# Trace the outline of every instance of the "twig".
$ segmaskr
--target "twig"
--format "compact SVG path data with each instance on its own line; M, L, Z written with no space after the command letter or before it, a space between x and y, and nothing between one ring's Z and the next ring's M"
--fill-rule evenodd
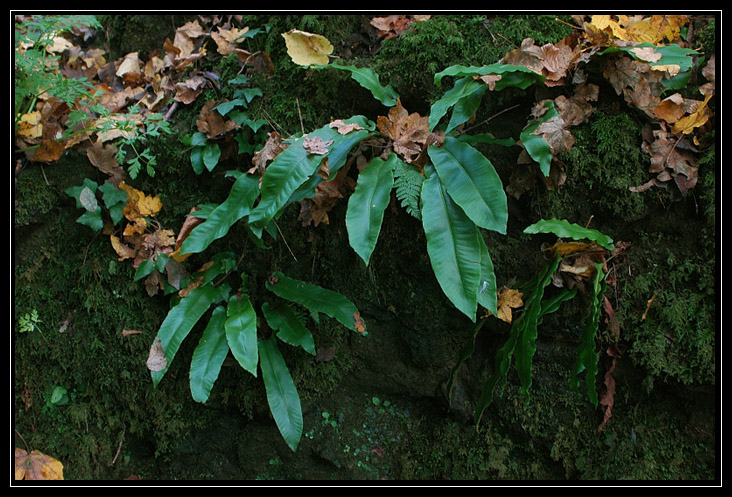
M288 250L295 261L295 262L299 262L294 254L290 248L284 236L275 220L273 218L273 221L278 232L282 238L283 241Z
M301 112L299 102L299 100L296 96L296 102L298 113L299 118L301 127L301 131L303 136L305 135L303 122Z
M652 303L656 297L656 293L654 292L653 296L647 301L647 307L642 317L642 321L644 321L646 318Z
M29 453L30 453L30 449L27 443L20 433L15 429L14 430L16 435L22 440L26 447L26 451Z
M125 426L123 423L123 429L122 436L118 445L118 447L115 455L110 465L110 467L114 465L118 457L121 450L122 444L124 439L125 431Z
M478 127L488 123L488 122L504 113L509 111L519 106L519 103L510 107L504 109L489 117L483 121L468 128L459 133L460 134L468 132Z

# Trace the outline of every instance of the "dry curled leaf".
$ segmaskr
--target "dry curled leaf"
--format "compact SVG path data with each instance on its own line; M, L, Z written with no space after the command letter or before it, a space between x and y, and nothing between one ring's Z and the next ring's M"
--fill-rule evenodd
M330 123L329 127L337 130L340 135L345 135L353 131L364 129L357 123L345 123L343 120L339 119Z
M397 100L397 104L389 110L388 116L378 116L377 121L377 127L380 133L393 141L393 145L394 151L406 161L411 163L419 157L427 140L430 135L429 126L429 116L422 117L417 113L409 114L407 110L403 107L400 100Z

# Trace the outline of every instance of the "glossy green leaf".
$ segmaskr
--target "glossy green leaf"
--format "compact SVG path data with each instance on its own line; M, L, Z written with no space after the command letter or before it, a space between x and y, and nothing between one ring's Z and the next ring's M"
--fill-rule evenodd
M315 192L315 187L322 179L317 173L321 163L327 156L331 174L345 162L346 155L354 145L370 135L370 131L365 129L342 135L335 129L327 125L294 141L269 164L262 179L260 203L250 212L249 222L253 232L259 237L265 227L283 207L292 202L313 196ZM309 154L303 145L305 138L311 138L319 137L323 142L334 141L328 147L328 153L323 155ZM374 125L361 116L356 116L344 122L356 122L372 129ZM300 196L292 195L297 191Z
M227 308L227 318L224 324L226 337L230 350L240 366L256 377L258 360L257 347L257 318L256 313L247 295L229 297Z
M446 76L459 77L467 77L494 75L500 75L502 78L495 82L495 91L501 90L507 87L517 87L523 89L527 88L533 84L539 83L543 83L545 79L542 75L522 66L496 63L484 66L471 66L453 65L434 75L434 82L436 86L440 87L442 78Z
M218 287L208 284L191 290L188 295L180 300L169 312L163 322L157 334L163 348L167 362L167 367L161 371L151 371L154 386L157 385L169 368L182 342L212 304L225 300L230 288L224 284Z
M277 337L284 342L292 346L301 347L307 352L312 355L316 354L312 333L307 329L300 319L290 307L282 305L271 305L266 301L262 306L262 311L267 322L272 329L277 331Z
M202 156L202 160L204 165L208 171L212 171L218 163L221 155L221 149L217 143L208 143L203 147Z
M524 233L530 234L545 233L555 234L558 238L571 238L575 240L579 240L586 239L594 241L602 247L610 251L614 248L613 239L597 230L586 228L562 219L542 219L524 229Z
M480 274L477 301L481 306L495 315L497 314L497 286L495 277L494 268L488 249L482 236L479 236L480 256Z
M568 291L561 297L553 299L547 304L542 304L545 287L551 282L551 277L558 267L561 258L557 257L544 266L538 275L533 278L522 288L525 296L524 308L520 316L513 321L507 341L496 353L494 371L484 385L482 394L476 405L475 420L478 425L484 411L493 402L496 389L500 386L505 385L511 361L515 356L516 368L521 384L521 390L528 402L528 390L531 385L531 367L533 356L536 350L536 338L538 334L538 325L545 313L553 312L558 308L558 304L575 294Z
M539 274L526 289L528 295L524 303L524 310L514 324L520 331L515 351L515 360L517 373L521 384L520 392L525 396L527 403L529 400L529 390L532 384L532 377L531 373L533 358L536 351L536 340L538 336L538 325L541 318L542 302L544 290L551 282L551 277L557 268L560 260L558 256L552 263L546 264Z
M358 310L354 304L340 293L288 277L280 272L275 272L266 284L267 289L284 299L300 304L312 312L325 314L337 320L349 329L356 331L356 319L358 315Z
M437 125L450 108L454 106L464 99L473 97L475 93L485 91L484 85L471 77L468 77L457 80L453 88L444 93L442 97L432 104L428 120L429 128L431 132Z
M275 339L271 337L260 342L258 348L263 379L267 396L269 407L276 424L283 438L292 451L296 451L302 434L303 424L302 412L299 395L285 362L279 350Z
M477 298L481 269L481 259L480 234L476 226L450 197L437 174L430 167L425 169L428 175L422 186L421 200L422 208L422 221L427 243L427 250L434 273L444 293L454 305L474 322L476 318Z
M194 228L180 246L180 254L197 253L204 251L213 241L226 235L231 227L238 221L250 213L251 208L259 192L258 177L242 173L238 175L226 200L215 208L212 212L208 214L205 221Z
M208 323L192 356L189 380L192 396L195 401L205 403L208 399L212 388L219 375L221 367L229 351L229 347L226 337L224 325L226 318L226 306L220 305L214 309Z
M350 245L367 266L372 253L376 245L381 228L385 209L389 203L391 190L394 184L394 175L395 163L398 159L395 154L390 154L386 161L379 158L374 158L363 171L359 173L355 189L348 201L346 216L346 226Z
M490 161L473 147L455 138L446 136L441 147L433 146L428 147L428 154L441 182L445 186L450 197L477 226L505 234L508 216L507 199L501 180Z
M541 124L558 115L556 109L550 100L545 103L547 110L543 115L529 123L522 131L520 135L520 139L522 144L531 158L539 164L541 170L545 177L549 176L552 157L553 153L550 145L544 138L539 135L533 134L539 126Z
M353 131L345 135L341 135L332 129L328 139L334 142L329 146L328 157L329 178L325 179L318 174L313 175L295 191L286 204L287 205L312 197L316 192L316 186L322 182L332 180L346 162L348 154L354 146L370 136L375 127L374 123L362 116L355 116L351 118L343 121L346 123L356 123L364 129Z
M579 393L580 374L585 371L585 380L587 395L594 406L598 406L598 396L596 386L596 377L598 373L598 367L599 355L597 351L595 342L598 332L604 295L605 279L606 274L602 271L602 263L595 263L596 272L590 294L592 306L590 315L587 319L577 351L577 357L573 369L573 375L570 381L570 386Z
M385 106L390 107L395 106L399 96L390 84L385 87L380 83L378 75L370 68L359 68L352 66L341 65L334 62L327 65L320 65L310 66L319 69L326 68L330 68L342 70L350 72L352 79L359 83L363 87L371 92L373 96Z

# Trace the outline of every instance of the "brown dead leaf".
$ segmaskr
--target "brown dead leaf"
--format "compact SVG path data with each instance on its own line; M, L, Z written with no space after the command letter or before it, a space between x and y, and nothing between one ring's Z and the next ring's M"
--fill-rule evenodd
M195 75L184 81L176 83L175 90L174 100L178 101L185 104L189 104L196 100L206 86L207 82L206 78L200 75Z
M204 133L208 139L213 139L219 137L231 131L240 127L237 123L232 120L226 121L214 108L218 103L212 100L208 100L204 105L196 122L198 131Z
M642 150L651 156L651 165L648 171L657 175L649 187L659 182L664 183L673 179L683 194L695 186L698 178L698 170L695 157L687 150L691 147L687 146L683 137L675 137L668 132L665 126L661 122L660 129L652 130L649 125L644 128L643 135L644 142L641 146ZM636 189L631 191L642 191L645 185Z
M248 27L227 29L222 27L217 27L216 31L211 31L211 37L217 45L217 50L219 54L226 56L238 50L243 51L237 47L237 43L241 42L240 37L247 33L249 29Z
M341 119L333 121L328 126L337 130L340 135L345 135L353 131L364 129L357 123L346 123Z
M142 334L142 331L137 330L133 330L123 329L121 332L122 336L125 337L132 335Z
M509 288L504 286L498 293L497 306L497 318L507 323L512 323L512 309L519 308L524 305L522 300L523 294L515 289ZM486 311L489 316L491 311Z
M133 249L123 243L118 237L114 236L110 236L110 240L113 248L119 256L118 261L120 261L131 258L135 258L137 252Z
M303 146L307 151L308 154L320 155L324 155L328 153L328 147L334 142L331 140L323 141L318 135L313 137L305 137L303 142Z
M654 71L649 64L635 60L629 57L618 57L613 59L608 59L601 61L603 75L611 84L618 95L623 95L627 103L653 116L654 109L659 105L664 88L662 84L664 73L660 71Z
M117 147L111 143L106 145L98 140L86 149L86 154L91 164L105 174L111 177L109 179L114 185L118 185L127 178L127 174L118 162L116 158Z
M165 356L165 352L163 348L161 339L159 337L155 337L150 349L148 358L146 362L146 365L149 370L155 372L164 370L167 366L167 360Z
M379 38L384 40L396 37L408 29L413 22L426 21L432 16L428 15L389 15L391 16L375 17L369 23L375 27Z
M281 135L278 132L274 131L268 133L268 138L263 147L254 153L252 159L254 167L248 170L249 173L259 172L260 175L264 175L267 164L273 160L276 156L287 148L287 144L283 143Z
M395 152L399 155L407 162L413 162L419 157L427 140L430 135L428 119L429 120L428 116L423 117L416 113L409 114L407 110L403 107L400 100L397 100L397 104L389 110L388 116L378 116L377 121L377 127L380 133L393 141L393 147Z
M63 480L63 465L57 460L36 450L29 452L16 447L14 456L15 462L15 467L14 476L15 480Z
M312 224L317 227L321 222L325 224L329 223L328 213L337 203L341 199L346 197L355 187L355 181L347 174L351 164L340 169L332 180L323 182L317 185L315 195L311 198L300 201L301 208L300 213L298 218L304 227Z
M353 316L354 320L354 326L358 332L363 334L364 333L366 329L365 327L365 323L363 319L358 311L355 311Z
M678 136L681 135L687 135L693 132L697 128L706 124L711 116L711 111L707 105L712 95L711 94L706 96L704 101L699 104L694 112L687 116L681 118L673 124L672 133Z

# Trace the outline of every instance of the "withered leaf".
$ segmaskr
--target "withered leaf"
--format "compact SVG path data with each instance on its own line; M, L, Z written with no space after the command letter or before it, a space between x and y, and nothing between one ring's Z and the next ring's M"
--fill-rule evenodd
M117 147L113 143L105 144L100 140L96 140L86 151L87 157L92 165L104 173L110 176L110 180L113 184L117 185L126 178L127 174L118 162L116 158Z
M63 480L63 465L57 460L36 450L29 452L16 447L14 456L15 464L14 476L15 480Z
M504 286L498 293L497 306L497 318L507 323L512 323L512 309L521 307L523 304L522 298L523 294L515 289L509 288ZM489 315L491 311L487 311Z
M209 100L204 105L201 110L199 117L196 122L198 131L202 132L209 138L216 138L240 127L237 123L232 120L226 121L222 115L213 108L218 104L214 100Z
M380 133L393 141L393 147L395 152L399 155L407 162L412 162L418 158L421 153L426 141L430 135L429 126L429 116L422 117L417 113L410 114L402 105L399 98L396 105L390 109L387 116L378 116L377 121L377 127Z
M167 366L167 361L160 337L155 337L150 349L148 358L146 362L146 365L149 370L155 372L164 370Z
M334 142L331 140L323 141L318 135L313 137L305 137L303 142L303 146L309 154L320 155L324 155L328 153L328 147Z
M281 135L278 132L274 131L268 133L268 138L264 146L253 154L252 161L254 167L247 172L250 173L259 172L260 176L264 174L267 164L273 160L276 156L287 148L287 145L283 143Z
M357 123L346 123L341 119L333 121L328 126L337 130L341 135L345 135L353 131L364 129Z

